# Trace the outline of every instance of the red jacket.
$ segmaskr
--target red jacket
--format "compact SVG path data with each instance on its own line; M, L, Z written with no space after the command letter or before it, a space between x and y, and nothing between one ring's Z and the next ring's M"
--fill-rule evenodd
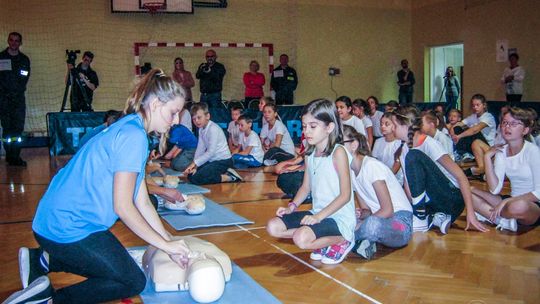
M265 78L264 74L260 73L253 74L249 72L246 72L243 77L243 81L245 85L245 96L248 97L260 97L264 96L263 87L265 83Z

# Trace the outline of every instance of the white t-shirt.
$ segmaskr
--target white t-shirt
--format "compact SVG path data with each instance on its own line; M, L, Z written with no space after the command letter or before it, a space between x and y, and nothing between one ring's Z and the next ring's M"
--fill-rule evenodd
M407 211L412 212L412 208L402 187L390 169L384 164L374 158L366 156L363 160L360 170L357 176L353 178L353 188L369 207L372 213L377 212L381 207L374 188L373 183L377 181L383 181L385 182L392 201L394 212L403 211Z
M370 117L366 115L360 120L363 122L363 123L366 130L368 129L366 128L373 127L373 123Z
M447 153L441 144L433 138L427 135L422 145L413 148L421 151L427 155L437 166L441 171L452 183L456 188L460 188L456 178L441 165L438 161L442 156L447 155ZM409 149L405 144L400 158L402 168L404 172L406 172L405 163L406 154L408 153Z
M540 202L540 148L533 144L525 140L522 150L517 154L513 156L507 156L507 151L508 145L505 145L503 150L501 152L497 152L494 163L494 170L498 179L498 183L491 193L496 194L500 193L503 186L505 176L507 176L510 181L511 189L511 196L517 196L531 192Z
M192 118L188 110L183 110L181 114L180 120L180 124L184 125L187 128L191 131L193 131L192 122Z
M473 114L465 118L462 122L469 127L473 127L481 122L485 123L487 126L481 130L481 132L487 141L490 146L494 145L496 134L496 121L492 114L488 112L484 112L479 118L477 114Z
M537 146L540 147L540 134L535 137L534 136L534 140Z
M514 76L514 80L504 84L505 88L506 94L514 94L523 95L523 83L525 76L525 71L520 65L512 69L510 67L506 67L500 80L504 83L506 77L510 76Z
M228 126L227 131L228 132L233 144L237 147L240 143L240 134L242 133L239 128L239 124L238 126L235 121L231 121Z
M209 121L206 127L199 129L199 137L194 159L194 163L199 167L208 162L229 159L231 155L224 132L217 124L212 121Z
M250 154L251 155L258 161L262 163L263 161L264 153L260 139L255 131L251 131L248 137L246 137L244 132L240 132L240 137L239 139L242 150L246 150L248 147L252 147Z
M453 142L449 135L445 134L441 131L437 130L435 134L434 139L438 141L443 147L452 160L454 160L453 146Z
M294 144L290 135L286 127L280 120L276 120L273 127L269 130L269 124L263 125L260 135L262 141L269 143L274 143L276 139L276 135L280 134L283 135L280 148L286 152L295 155L295 151Z
M401 141L397 139L391 142L387 142L385 138L381 137L375 141L372 151L372 156L379 160L389 168L391 169L393 166L395 161L394 157L394 153L397 151L401 144ZM401 169L396 173L396 177L401 184L403 184L403 173Z
M381 121L381 119L384 114L383 112L377 110L377 111L370 116L371 119L373 124L373 135L376 137L382 137L383 135L381 131L381 125L380 127Z
M347 120L342 120L342 124L344 125L348 125L354 128L356 131L365 136L367 136L367 131L366 133L365 127L361 119L353 115Z

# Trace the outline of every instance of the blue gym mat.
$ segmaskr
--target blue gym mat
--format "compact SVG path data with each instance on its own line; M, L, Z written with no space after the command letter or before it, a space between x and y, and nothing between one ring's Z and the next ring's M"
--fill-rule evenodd
M252 303L282 303L277 299L271 293L254 280L237 265L233 263L231 280L226 283L224 293L218 301L211 303L229 303L233 304ZM145 288L140 296L144 303L153 304L166 304L189 303L197 303L191 297L188 291L166 292L155 292L152 285L148 280ZM142 255L146 247L135 247L127 249L140 267Z
M158 212L163 218L168 223L178 231L188 229L203 228L214 227L249 224L253 224L254 223L205 197L206 209L201 215L190 215L183 211L174 211L166 209L161 206L158 208Z
M203 194L208 193L211 191L209 189L192 184L188 183L179 183L178 187L177 188L180 192L187 195L196 194Z

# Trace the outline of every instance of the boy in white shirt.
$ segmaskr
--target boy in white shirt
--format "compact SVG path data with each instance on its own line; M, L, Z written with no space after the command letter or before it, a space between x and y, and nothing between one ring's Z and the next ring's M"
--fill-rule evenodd
M252 119L246 115L241 115L237 120L240 131L239 144L239 148L233 151L233 161L234 167L240 169L252 167L260 167L262 164L264 153L260 139L256 132L252 131Z
M193 122L199 130L199 137L197 147L195 154L194 161L188 166L184 172L190 182L194 184L212 184L224 182L238 182L242 181L241 176L232 168L233 164L230 151L228 147L224 132L217 124L210 120L210 115L208 111L208 106L204 103L197 103L192 106L191 111Z
M228 126L227 131L229 135L228 140L229 149L232 151L236 150L239 148L240 144L239 140L241 131L240 131L238 123L238 118L241 116L242 112L242 108L238 106L233 106L231 109L231 121Z

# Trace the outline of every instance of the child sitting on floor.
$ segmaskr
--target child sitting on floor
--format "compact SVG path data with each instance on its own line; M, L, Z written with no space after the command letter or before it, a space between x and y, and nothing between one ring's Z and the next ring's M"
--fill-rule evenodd
M331 101L323 99L311 101L304 109L302 119L303 128L308 145L306 149L306 168L302 185L292 201L285 207L280 207L276 212L277 217L272 218L268 223L267 230L271 236L283 238L292 238L295 244L302 249L314 250L309 257L314 260L319 260L325 264L339 264L351 250L354 244L354 230L356 223L349 164L350 166L351 157L344 147L338 143L342 141L342 131L335 105ZM313 204L311 211L295 211L298 207L308 196L311 191Z
M262 164L264 153L262 149L262 145L257 133L252 130L252 119L246 115L242 115L238 117L237 122L240 131L239 142L239 147L233 151L233 159L234 167L240 169L252 167L260 167Z
M347 149L353 156L351 168L355 176L352 177L354 187L361 208L356 211L358 222L355 237L357 246L356 252L368 260L372 258L376 251L376 243L380 243L388 247L396 248L406 246L412 234L412 208L402 187L395 176L385 164L369 156L369 149L365 137L357 132L349 126L344 126L344 142Z
M197 185L204 184L212 184L224 182L238 182L242 181L241 176L232 168L233 164L231 154L223 131L217 124L210 120L210 115L206 103L197 103L192 106L191 113L195 125L199 130L199 138L193 162L188 166L184 172L190 182Z

